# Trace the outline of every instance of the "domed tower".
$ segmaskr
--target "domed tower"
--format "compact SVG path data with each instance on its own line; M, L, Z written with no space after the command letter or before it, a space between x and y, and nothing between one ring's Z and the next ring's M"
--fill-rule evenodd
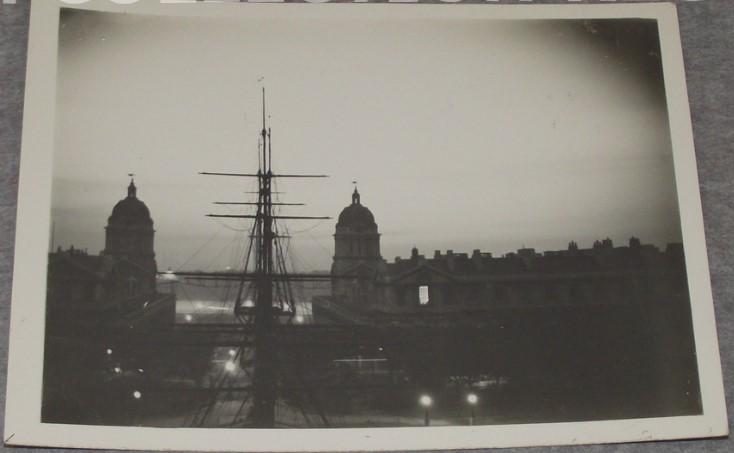
M127 197L117 203L108 219L106 230L105 248L103 254L118 259L126 259L149 272L154 280L157 269L154 250L154 235L153 222L147 207L136 195L137 189L132 179L128 187Z
M355 188L352 197L352 204L343 209L339 216L335 234L335 249L334 264L343 262L347 267L351 267L360 262L380 261L380 251L378 227L370 210L361 204L359 191Z
M335 252L331 272L333 276L343 275L354 276L354 279L339 278L332 281L332 295L344 298L348 302L363 302L370 290L365 287L372 278L381 260L378 228L373 215L369 209L361 204L360 195L356 187L352 195L352 203L341 211L339 216L334 236L335 244Z

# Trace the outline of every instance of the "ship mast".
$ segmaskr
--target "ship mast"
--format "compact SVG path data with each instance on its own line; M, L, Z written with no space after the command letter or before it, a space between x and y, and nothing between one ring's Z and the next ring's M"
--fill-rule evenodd
M272 199L272 183L275 178L323 178L327 175L275 174L272 170L272 156L271 131L266 122L265 97L265 88L262 92L262 115L261 146L258 150L259 166L256 174L203 172L200 174L223 176L256 177L258 181L258 203L236 202L216 202L216 204L249 205L256 205L257 209L255 215L240 215L208 214L209 217L254 219L254 223L251 232L251 236L250 251L254 250L255 273L248 273L249 251L246 255L235 306L235 315L240 319L247 319L253 324L252 339L243 339L242 350L251 342L254 350L252 381L252 408L249 415L252 425L257 428L272 428L275 424L275 407L277 396L278 377L276 372L277 356L274 332L279 316L286 314L292 318L295 313L295 306L291 301L287 301L285 311L282 300L274 301L274 284L287 285L289 277L286 271L282 248L278 248L278 240L281 236L276 232L276 220L281 219L330 219L330 217L296 216L282 216L273 214L273 205L303 205L299 203L274 203ZM242 304L242 292L246 281L254 281L254 308ZM285 289L285 296L290 295L290 289Z
M273 331L273 227L271 186L272 182L270 132L266 129L265 114L265 90L263 86L263 125L261 133L262 141L262 152L261 167L258 171L259 191L258 207L259 213L256 219L256 226L259 245L257 252L255 313L254 320L254 358L256 365L253 377L253 408L251 417L255 427L263 428L274 427L275 419L275 375L274 371L275 353Z

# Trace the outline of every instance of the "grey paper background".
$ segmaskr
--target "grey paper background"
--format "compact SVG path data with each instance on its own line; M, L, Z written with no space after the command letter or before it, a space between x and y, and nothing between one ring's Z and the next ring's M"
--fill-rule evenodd
M734 253L730 246L734 239L734 47L734 0L709 0L691 1L677 0L693 126L710 267L726 391L729 403L734 389L734 313L731 306L734 293ZM0 392L4 407L9 322L20 145L29 13L29 5L27 0L0 0ZM732 438L675 442L655 442L635 444L519 449L510 449L505 451L601 452L734 451ZM622 3L622 1L587 0L580 2L536 0L532 1L502 0L503 4L554 3ZM485 3L480 0L472 0L471 3Z

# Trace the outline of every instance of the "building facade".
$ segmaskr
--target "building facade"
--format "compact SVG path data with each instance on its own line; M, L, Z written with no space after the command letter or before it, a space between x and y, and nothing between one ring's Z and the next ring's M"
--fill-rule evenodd
M384 267L384 261L380 254L380 235L373 215L369 209L362 205L359 191L355 188L352 197L352 203L340 213L334 234L335 252L331 272L332 276L339 277L332 280L332 294L340 301L356 307L362 307L371 305L375 299L381 296L374 283L374 278ZM354 275L354 279L339 278L345 275Z
M156 280L157 266L155 261L153 220L147 207L137 196L137 188L132 180L127 188L127 197L121 200L114 206L106 227L105 248L99 255L93 255L84 250L76 249L72 246L66 250L58 249L49 254L47 295L48 311L101 313L108 312L112 314L129 313L151 303L156 296Z
M371 211L361 203L356 188L351 203L340 214L335 233L335 253L332 268L332 302L356 310L398 314L443 313L522 308L630 304L660 299L687 298L688 293L682 244L669 244L664 251L633 237L624 246L615 246L610 239L596 241L591 248L581 249L576 242L570 242L566 250L538 252L531 248L524 248L497 257L475 249L471 254L437 250L428 258L414 247L409 257L388 262L380 256L378 228Z

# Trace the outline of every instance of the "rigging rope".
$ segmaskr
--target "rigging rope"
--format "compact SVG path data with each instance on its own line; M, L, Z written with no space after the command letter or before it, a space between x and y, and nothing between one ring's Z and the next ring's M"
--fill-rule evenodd
M203 244L181 265L177 267L176 271L180 271L199 253L211 242L216 238L219 236L219 232L217 231Z

